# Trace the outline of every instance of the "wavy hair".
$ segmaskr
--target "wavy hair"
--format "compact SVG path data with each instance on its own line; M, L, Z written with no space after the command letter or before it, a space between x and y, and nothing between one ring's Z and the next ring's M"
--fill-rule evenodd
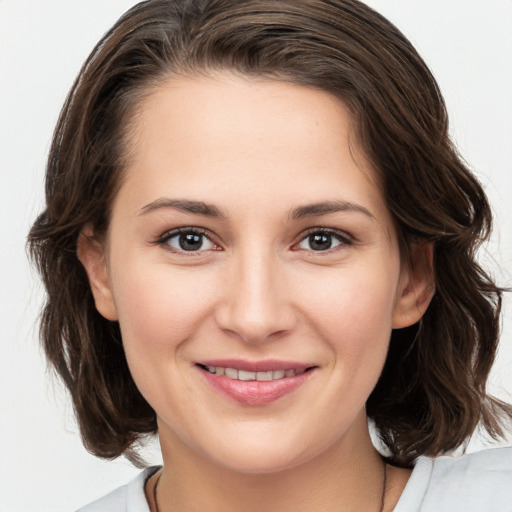
M433 75L405 36L387 20L358 0L149 0L132 7L102 38L84 64L64 104L53 137L46 173L46 206L30 230L28 246L48 292L41 320L41 338L48 360L69 389L86 449L101 457L112 458L124 454L136 462L138 441L157 430L155 413L140 394L128 370L118 324L105 319L97 312L85 271L77 257L77 239L84 226L91 225L99 236L108 228L111 204L122 181L127 153L127 134L141 99L167 77L225 71L313 87L334 95L347 105L353 114L356 135L380 182L389 209L396 224L403 256L413 240L432 241L434 248L434 275L436 292L426 314L417 325L392 332L388 357L381 378L367 401L367 412L396 464L409 465L421 454L434 456L464 444L480 422L492 437L503 435L503 418L512 416L511 407L486 394L486 382L497 351L501 291L475 260L475 251L491 230L491 213L484 191L450 142L446 107Z

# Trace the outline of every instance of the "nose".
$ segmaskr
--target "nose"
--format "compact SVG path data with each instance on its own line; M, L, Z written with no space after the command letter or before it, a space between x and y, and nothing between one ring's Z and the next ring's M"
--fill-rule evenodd
M297 319L282 262L269 250L265 253L242 254L233 258L222 285L223 289L222 298L216 312L216 321L221 329L247 343L256 344L267 342L283 336L292 331L296 324Z

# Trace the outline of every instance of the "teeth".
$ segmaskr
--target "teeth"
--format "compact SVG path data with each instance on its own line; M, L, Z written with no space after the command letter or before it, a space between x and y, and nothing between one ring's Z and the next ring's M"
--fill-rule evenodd
M225 368L225 372L224 373L226 377L233 379L238 379L238 370L230 368Z
M246 381L269 381L292 377L302 374L305 370L296 371L292 369L284 370L254 372L230 368L206 366L206 369L211 373L219 376L223 375L231 379Z
M256 373L242 370L238 370L238 380L248 381L255 380L256 380Z
M273 380L273 373L272 371L268 371L266 372L257 372L256 376L256 380L261 381L269 381Z

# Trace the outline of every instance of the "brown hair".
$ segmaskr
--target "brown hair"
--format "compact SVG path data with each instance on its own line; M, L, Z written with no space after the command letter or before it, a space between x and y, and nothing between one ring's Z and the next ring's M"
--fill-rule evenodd
M462 445L480 422L493 438L502 434L501 413L512 415L512 408L486 394L486 382L497 350L501 297L500 290L475 261L475 251L491 229L491 213L482 188L464 164L449 140L447 115L442 96L429 70L407 39L388 21L358 0L151 0L134 6L106 34L87 59L66 100L55 131L48 162L46 182L46 209L37 219L29 235L29 246L48 292L42 316L41 335L47 357L70 391L85 446L96 455L109 458L124 454L136 460L134 449L142 436L156 432L156 415L136 388L126 364L118 323L105 320L96 310L86 274L76 255L77 239L85 225L91 225L99 236L108 228L110 206L119 187L128 152L125 142L131 119L142 96L166 77L223 70L315 87L339 97L353 112L358 138L380 181L389 208L395 220L404 255L411 240L425 240L434 242L435 295L423 319L414 327L393 331L385 369L367 404L367 412L396 463L409 464L420 454L435 455Z

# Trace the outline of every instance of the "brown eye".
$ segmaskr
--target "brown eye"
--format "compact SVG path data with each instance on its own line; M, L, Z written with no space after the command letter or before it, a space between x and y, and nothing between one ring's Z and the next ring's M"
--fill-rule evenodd
M330 250L342 245L350 244L350 240L345 236L333 231L315 231L310 233L299 242L298 247L301 249L308 250L317 252Z
M205 234L198 231L191 230L187 231L181 230L178 233L170 234L163 240L163 243L167 244L175 251L179 252L183 251L188 252L195 252L215 249L216 246Z

